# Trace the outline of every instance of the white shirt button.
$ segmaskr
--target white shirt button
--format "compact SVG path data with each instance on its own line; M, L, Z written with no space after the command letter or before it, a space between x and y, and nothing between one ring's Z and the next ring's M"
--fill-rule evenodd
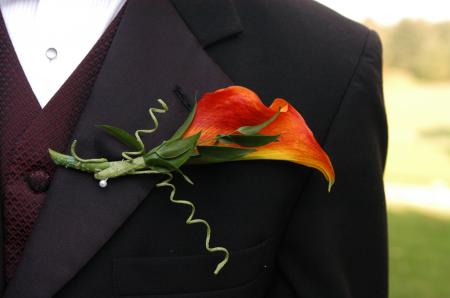
M58 54L56 49L54 48L48 48L46 51L46 57L51 61L55 59L56 59Z

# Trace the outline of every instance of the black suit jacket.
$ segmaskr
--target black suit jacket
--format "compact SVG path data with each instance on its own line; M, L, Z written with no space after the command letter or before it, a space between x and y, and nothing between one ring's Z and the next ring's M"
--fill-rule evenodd
M4 292L6 298L58 297L240 298L387 297L387 279L386 215L382 180L387 138L381 79L381 46L377 34L310 0L129 0L121 23L94 88L73 135L79 142L80 156L118 158L123 147L93 125L106 123L130 130L152 126L146 111L161 97L169 104L170 112L161 116L160 131L145 140L150 148L173 133L187 115L197 90L199 94L234 84L250 87L268 104L276 97L286 98L301 112L332 160L336 173L336 184L328 194L326 181L317 171L285 162L269 161L234 162L185 168L196 185L192 186L177 178L178 197L192 200L197 206L198 216L209 220L213 230L212 244L228 247L231 252L230 262L217 277L212 272L221 255L205 253L204 246L205 229L199 225L187 226L184 221L190 209L169 203L168 190L154 187L157 178L140 176L115 179L103 190L91 176L67 169L58 169L16 275Z

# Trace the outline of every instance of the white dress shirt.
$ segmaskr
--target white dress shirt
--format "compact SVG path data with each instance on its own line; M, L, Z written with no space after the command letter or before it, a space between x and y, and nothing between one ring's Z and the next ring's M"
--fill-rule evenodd
M60 88L88 53L123 6L127 0L0 0L0 6L7 30L21 65L30 85L40 104L42 109Z

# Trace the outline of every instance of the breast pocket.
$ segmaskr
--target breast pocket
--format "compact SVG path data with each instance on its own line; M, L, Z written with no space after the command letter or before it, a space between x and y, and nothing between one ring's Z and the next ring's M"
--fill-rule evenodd
M264 285L263 281L270 269L269 246L270 240L266 240L256 245L248 248L230 252L230 258L228 263L217 276L212 273L223 255L219 253L191 256L161 257L149 258L115 258L114 263L114 288L117 295L123 297L174 298L178 297L189 298L205 298L262 297Z

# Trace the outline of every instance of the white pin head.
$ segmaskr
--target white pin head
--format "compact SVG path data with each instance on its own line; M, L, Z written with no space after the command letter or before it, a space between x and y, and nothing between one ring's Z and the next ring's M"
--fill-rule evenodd
M102 180L99 181L99 186L102 188L106 188L108 184L106 179Z

